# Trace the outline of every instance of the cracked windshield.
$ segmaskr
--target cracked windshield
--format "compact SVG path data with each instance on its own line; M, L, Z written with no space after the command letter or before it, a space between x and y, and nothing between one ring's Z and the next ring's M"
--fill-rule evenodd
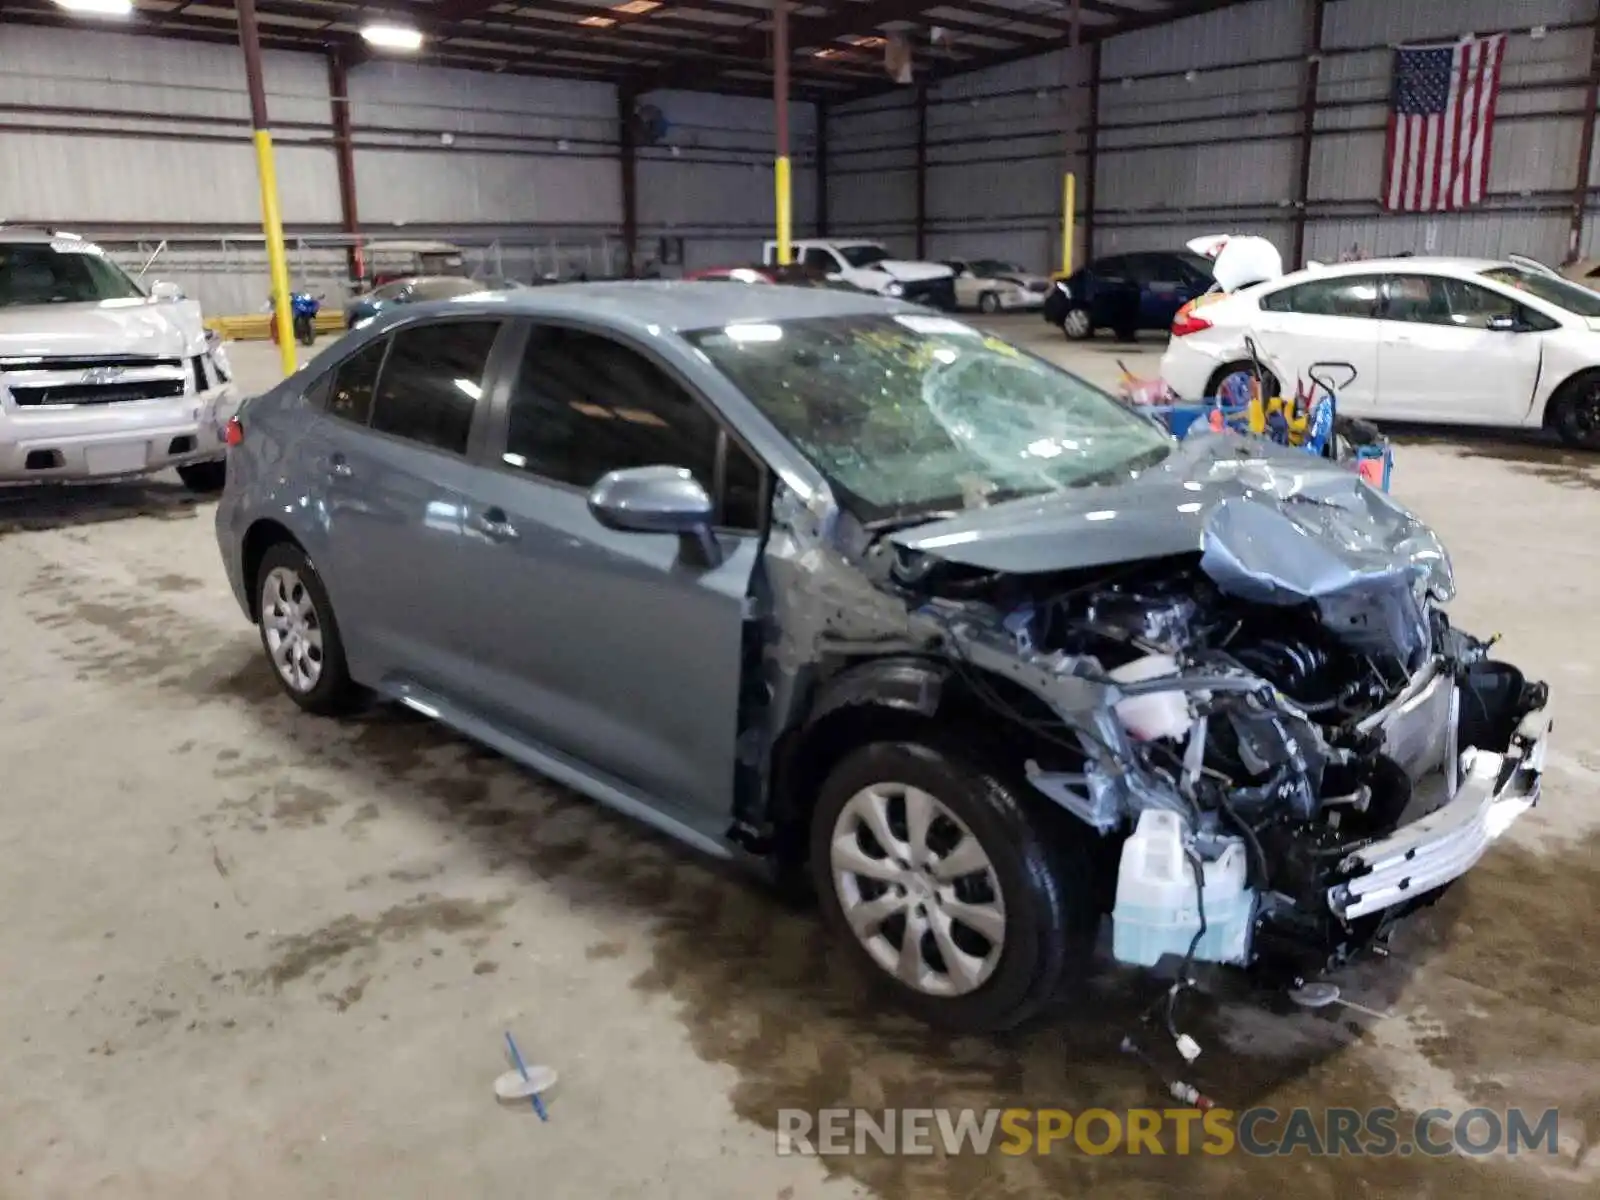
M950 317L899 314L741 324L688 336L808 457L860 519L875 522L973 508L1009 499L1114 480L1165 459L1173 444L1164 432L1088 383Z

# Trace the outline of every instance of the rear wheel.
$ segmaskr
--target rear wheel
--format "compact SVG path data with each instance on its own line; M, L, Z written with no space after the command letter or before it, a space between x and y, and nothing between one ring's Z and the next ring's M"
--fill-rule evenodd
M978 307L980 313L991 315L999 312L1000 306L998 295L992 292L984 292L979 296Z
M333 715L354 709L363 692L350 678L338 626L325 588L312 562L300 547L290 542L280 542L267 549L258 568L256 584L257 621L264 649L281 686L302 709L320 715Z
M1255 377L1255 365L1249 361L1243 360L1226 364L1215 372L1207 384L1204 399L1212 399L1221 396L1225 399L1247 396L1250 384ZM1263 398L1271 398L1281 394L1279 382L1273 373L1263 368L1261 375Z
M1094 877L1081 846L1057 844L998 776L918 742L879 742L859 749L840 762L825 783L812 816L810 863L825 916L872 978L925 1021L960 1032L977 1033L1007 1029L1030 1017L1058 993L1064 981L1081 978L1087 967L1099 918L1089 881Z
M1565 383L1550 401L1546 423L1566 445L1589 450L1600 450L1600 372L1588 372Z
M224 459L217 459L208 461L186 464L177 468L178 475L185 486L193 492L205 494L221 491L226 483L226 463Z
M1068 311L1062 323L1062 329L1068 339L1078 341L1092 338L1095 331L1091 314L1086 308L1074 307Z

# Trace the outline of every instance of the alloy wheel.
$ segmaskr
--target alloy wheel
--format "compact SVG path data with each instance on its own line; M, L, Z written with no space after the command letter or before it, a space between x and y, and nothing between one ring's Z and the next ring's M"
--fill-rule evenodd
M834 825L830 847L830 872L844 917L870 958L905 986L930 996L951 997L974 992L990 978L1001 959L1007 926L1005 906L994 865L978 838L936 796L905 784L879 782L856 793L844 804Z
M309 590L300 575L289 567L279 566L270 571L263 584L260 609L262 630L271 661L286 684L296 693L305 694L315 689L322 675L324 662L322 623Z
M1063 329L1069 337L1079 339L1088 337L1091 331L1091 321L1089 311L1079 308L1070 310L1063 323Z

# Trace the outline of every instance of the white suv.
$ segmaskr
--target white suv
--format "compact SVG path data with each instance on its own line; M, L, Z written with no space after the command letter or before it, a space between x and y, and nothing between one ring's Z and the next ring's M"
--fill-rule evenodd
M224 428L236 405L229 366L219 340L205 330L199 307L171 284L156 283L148 293L95 245L70 234L0 225L0 484L97 480L143 475L174 466L186 485L197 491L220 490L224 477Z

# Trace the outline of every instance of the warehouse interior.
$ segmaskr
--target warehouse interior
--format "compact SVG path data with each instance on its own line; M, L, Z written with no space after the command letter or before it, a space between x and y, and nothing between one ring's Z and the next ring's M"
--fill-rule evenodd
M1342 1001L1267 1005L1222 986L1185 992L1187 1042L1167 1020L1161 1064L1127 1051L1168 982L1109 962L1089 980L1090 999L998 1033L942 1033L886 1003L856 978L811 901L701 853L445 726L393 704L334 721L306 715L287 700L219 557L218 500L169 471L66 484L5 474L35 451L14 415L49 306L12 308L0 286L0 847L0 972L0 1196L514 1195L975 1200L1092 1191L1116 1200L1154 1196L1593 1197L1600 1174L1600 966L1600 756L1594 522L1600 519L1600 459L1552 418L1425 421L1373 411L1393 467L1392 495L1448 546L1458 593L1448 612L1550 687L1556 720L1538 802L1441 898L1341 980ZM788 263L791 244L877 243L903 264L994 261L1056 288L1116 256L1175 253L1214 234L1270 242L1286 271L1401 257L1487 264L1531 259L1553 275L1600 258L1600 0L383 0L0 1L0 260L10 227L93 241L148 295L157 279L199 307L241 400L338 361L384 264L444 246L462 275L520 282L526 295L655 280ZM1271 1150L1146 1151L1058 1131L1015 1150L918 1152L855 1137L819 1153L784 1140L794 1114L1041 1111L1131 1124L1133 1112L1214 1107L1276 1125L1303 1109L1325 1135L1330 1112L1463 1118L1454 1145L1338 1153L1327 1137ZM1501 33L1504 47L1482 201L1438 211L1393 211L1388 192L1397 54ZM1167 370L1170 322L1065 338L1059 321L972 304L958 318L1110 395ZM547 1109L495 1090L535 1062L559 1073ZM314 343L288 337L290 292L320 303ZM1554 1112L1548 1147L1507 1149L1502 1132ZM652 591L638 609L593 618L646 628L668 604ZM410 47L365 36L375 23L417 36ZM1539 404L1570 401L1539 366ZM254 110L248 60L253 32L262 71Z

